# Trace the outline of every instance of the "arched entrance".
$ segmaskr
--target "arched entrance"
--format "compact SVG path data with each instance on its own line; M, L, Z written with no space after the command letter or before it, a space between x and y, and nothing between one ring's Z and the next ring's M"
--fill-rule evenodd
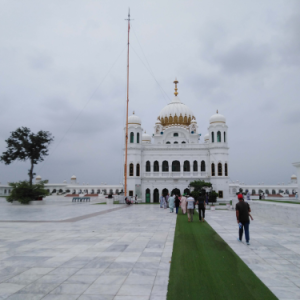
M159 192L157 188L155 190L154 188L153 197L153 201L154 203L158 203L159 201Z
M169 194L168 188L167 190L166 188L162 190L162 194L165 196Z
M151 197L150 193L150 189L146 189L146 203L150 203L150 197Z
M176 195L180 195L180 190L178 188L174 188L176 189L173 189L171 194L174 195L172 194Z

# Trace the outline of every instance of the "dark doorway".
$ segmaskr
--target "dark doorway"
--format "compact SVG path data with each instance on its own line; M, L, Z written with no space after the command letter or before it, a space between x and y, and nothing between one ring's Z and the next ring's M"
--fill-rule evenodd
M153 197L153 201L154 203L158 203L159 201L159 192L157 188L155 190L154 188Z
M178 188L174 188L176 189L173 189L171 194L174 195L172 194L176 195L180 195L180 190Z
M150 203L150 189L146 189L146 203Z
M166 188L162 190L162 194L165 196L169 193L168 188L167 190Z

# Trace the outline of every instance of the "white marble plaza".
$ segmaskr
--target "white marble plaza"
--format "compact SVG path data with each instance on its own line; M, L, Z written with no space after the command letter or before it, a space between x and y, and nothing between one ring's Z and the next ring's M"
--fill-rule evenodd
M289 300L300 299L300 226L297 224L288 224L285 219L285 215L276 219L266 219L262 216L258 216L253 212L254 221L251 221L250 228L250 241L251 245L247 246L245 242L241 243L237 241L238 233L238 226L236 222L235 211L216 211L207 213L207 221L214 229L242 259L278 298L282 300Z
M168 279L173 243L176 218L175 214L171 214L155 205L133 205L129 207L121 205L95 205L88 203L71 203L71 199L61 204L26 206L7 204L4 199L0 199L0 299L30 300L43 299L47 300L62 299L70 300L74 299L85 300L165 300L168 286ZM19 220L24 222L14 222ZM107 210L118 209L113 211Z
M170 214L168 210L160 209L158 205L133 205L129 207L122 205L94 205L93 201L89 203L72 203L71 199L61 199L49 198L43 203L32 205L13 205L0 198L0 299L33 300L37 299L122 300L165 300L167 291L176 220L176 214ZM283 218L271 220L253 213L254 220L250 226L251 247L236 241L238 227L236 223L234 211L218 210L206 212L206 220L255 273L274 293L280 300L300 299L300 225L287 224Z

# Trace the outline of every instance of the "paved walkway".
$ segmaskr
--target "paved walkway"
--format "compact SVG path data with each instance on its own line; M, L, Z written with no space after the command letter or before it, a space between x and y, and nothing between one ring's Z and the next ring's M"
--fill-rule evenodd
M288 225L280 222L282 220L266 221L260 217L256 217L253 213L254 220L250 225L250 246L237 241L238 233L238 226L236 222L235 211L208 211L207 216L207 221L214 229L228 244L279 299L286 300L300 299L300 230L299 226Z
M104 212L113 206L99 205L92 205L88 203L70 203L48 206L18 206L0 202L0 209L1 220L14 221L20 220L35 221L54 221L49 223L41 222L0 222L0 299L39 300L70 300L74 299L85 300L165 300L166 296L176 220L175 214L171 214L157 205L133 205L127 208L100 214L72 222L56 222L61 220L68 219L90 214L94 212ZM113 208L118 208L122 205L114 205Z

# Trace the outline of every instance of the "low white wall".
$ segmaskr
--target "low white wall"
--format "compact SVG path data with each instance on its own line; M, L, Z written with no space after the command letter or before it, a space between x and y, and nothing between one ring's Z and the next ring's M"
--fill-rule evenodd
M251 213L255 222L255 217L258 216L267 220L272 221L289 224L300 225L300 217L299 219L300 211L300 204L292 204L268 202L256 201L250 201L249 204L251 208ZM232 204L234 209L236 204L238 200L234 199Z

